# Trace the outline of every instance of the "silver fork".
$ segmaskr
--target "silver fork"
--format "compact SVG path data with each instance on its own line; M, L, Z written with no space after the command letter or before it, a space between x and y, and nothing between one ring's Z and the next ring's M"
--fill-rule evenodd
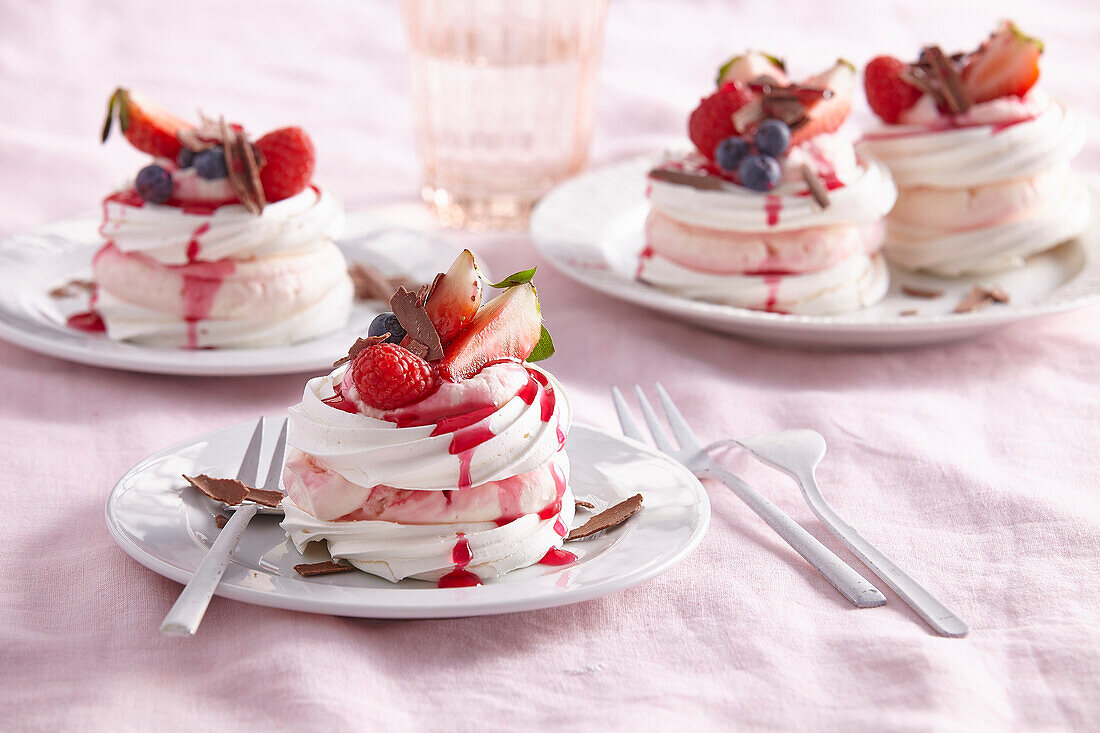
M210 601L228 565L230 556L240 540L248 524L261 508L259 504L248 502L239 506L221 531L197 569L162 622L160 632L166 635L190 637L194 635L206 611ZM265 420L261 417L257 423L235 478L251 486L256 486ZM263 490L277 490L284 456L287 436L287 422L285 418L268 469Z
M657 382L656 390L665 412L670 427L679 444L675 446L661 426L656 414L639 386L634 386L644 419L658 449L677 460L698 476L716 479L728 487L774 530L777 534L814 567L843 595L857 607L865 608L881 606L887 602L885 596L787 515L738 477L724 469L707 454L662 386ZM612 395L624 434L644 443L644 437L634 421L621 393L616 387L612 387Z

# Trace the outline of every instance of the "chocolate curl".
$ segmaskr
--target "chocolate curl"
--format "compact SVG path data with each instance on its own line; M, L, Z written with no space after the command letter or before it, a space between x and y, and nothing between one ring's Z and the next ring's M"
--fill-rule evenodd
M831 202L827 188L813 169L807 164L802 165L802 175L809 188L811 195L822 209L828 208Z
M259 176L259 166L250 143L244 137L226 124L223 117L219 121L224 148L229 181L242 203L249 212L257 215L261 214L266 204L266 200Z
M419 302L418 295L400 287L390 300L391 309L409 336L409 343L405 346L412 352L429 361L437 360L443 358L443 349L439 335L425 309Z

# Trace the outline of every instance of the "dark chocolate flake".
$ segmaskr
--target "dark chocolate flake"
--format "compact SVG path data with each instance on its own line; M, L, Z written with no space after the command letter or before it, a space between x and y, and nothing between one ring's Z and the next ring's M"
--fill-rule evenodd
M802 168L802 176L808 187L811 195L817 203L823 209L828 208L830 204L830 200L828 189L817 174L808 164L804 164Z
M926 299L931 299L938 298L945 294L943 290L922 288L917 286L902 284L901 289L902 293L909 296Z
M581 526L570 531L566 539L571 540L580 539L621 524L640 510L644 499L639 493L629 498L592 517Z
M390 300L391 309L408 335L410 343L406 348L430 362L443 358L443 350L439 335L422 304L418 303L418 296L401 287ZM415 350L409 347L416 343L423 347Z
M300 576L307 577L346 572L356 569L349 565L342 565L332 561L325 561L317 563L295 565L294 569Z
M388 332L385 334L364 338L357 338L356 342L351 346L347 355L334 362L332 366L335 368L351 361L362 351L367 348L376 344L384 342L389 336Z
M649 172L649 177L659 181L680 185L684 185L703 190L721 190L725 188L725 180L719 177L710 175L701 175L666 169L658 168Z
M283 492L262 489L250 488L245 498L248 501L272 508L277 507L284 497Z
M230 505L236 505L241 503L249 493L250 487L242 482L235 479L225 479L213 478L204 474L193 477L183 476L188 483L202 494L214 500Z

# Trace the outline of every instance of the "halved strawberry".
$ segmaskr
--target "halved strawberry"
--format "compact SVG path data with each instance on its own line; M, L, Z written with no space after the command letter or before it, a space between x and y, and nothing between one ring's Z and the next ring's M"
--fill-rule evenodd
M176 135L181 130L195 128L191 124L174 115L140 94L120 87L110 97L107 115L102 134L102 142L107 140L116 111L123 134L134 147L153 156L168 158L174 161L182 146Z
M734 126L732 117L735 112L753 100L753 95L742 83L737 81L725 83L710 96L701 100L699 105L692 113L689 119L689 136L700 152L710 160L714 159L715 149L720 142L729 136L738 134Z
M254 147L262 156L263 161L260 171L260 179L267 202L276 202L290 197L303 191L311 181L315 165L315 151L313 143L307 133L299 127L288 127L269 132L255 142Z
M717 84L720 88L726 82L739 81L746 84L755 80L762 76L771 76L780 86L789 84L784 62L780 58L770 55L755 51L748 51L743 55L733 57L719 69Z
M489 363L508 358L522 360L530 356L538 343L542 332L540 307L535 287L529 282L508 289L480 309L464 330L455 337L448 347L439 367L440 376L450 381L458 381L473 376Z
M439 334L441 342L444 347L461 331L477 312L481 304L482 296L482 285L474 255L468 250L464 250L456 259L447 272L437 277L433 285L425 306L428 315Z
M806 110L808 121L792 130L791 147L819 134L835 132L850 115L857 74L855 67L847 61L839 58L834 66L822 73L809 78L801 82L801 86L819 87L831 91L830 96L811 103Z
M976 104L1006 96L1024 96L1035 84L1039 76L1039 58L1043 51L1043 44L1038 40L1025 35L1010 21L1005 20L979 49L969 55L961 74L963 86Z

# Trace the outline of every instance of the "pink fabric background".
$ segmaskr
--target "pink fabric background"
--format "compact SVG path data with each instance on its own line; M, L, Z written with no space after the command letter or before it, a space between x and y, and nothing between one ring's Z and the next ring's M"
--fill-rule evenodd
M1100 311L1094 309L1013 327L972 343L914 351L830 355L773 349L711 334L586 291L546 267L538 275L547 320L560 349L549 366L570 387L580 420L615 429L607 386L662 379L708 439L804 425L824 432L831 448L820 473L822 489L844 516L972 625L966 641L936 638L894 595L885 608L856 612L725 489L712 486L713 524L700 549L680 566L642 587L576 606L500 617L414 622L355 620L287 612L216 599L194 641L160 638L156 626L181 588L131 561L111 542L101 512L116 477L147 454L193 434L279 411L297 399L304 376L188 380L81 367L0 344L0 450L5 538L0 564L0 724L6 730L149 730L154 719L171 729L643 729L699 727L944 730L1100 728L1100 460L1096 449L1100 414ZM257 130L297 122L311 131L320 152L319 175L354 209L412 205L418 180L406 92L403 34L397 3L381 1L186 3L0 1L0 234L72 214L94 211L101 196L141 161L120 143L101 148L95 138L109 91L120 82L142 89L176 110L221 110ZM1043 71L1049 87L1087 115L1094 134L1079 167L1100 171L1100 75L1096 74L1100 7L1082 2L1006 7L1004 2L893 4L612 1L593 159L601 163L652 150L682 135L684 118L720 59L748 45L782 52L807 72L841 54L860 63L880 51L914 52L922 41L940 40L947 48L970 47L1006 14L1048 42ZM731 464L842 556L862 568L814 519L789 481L742 461ZM448 237L476 248L498 273L539 262L524 234Z

